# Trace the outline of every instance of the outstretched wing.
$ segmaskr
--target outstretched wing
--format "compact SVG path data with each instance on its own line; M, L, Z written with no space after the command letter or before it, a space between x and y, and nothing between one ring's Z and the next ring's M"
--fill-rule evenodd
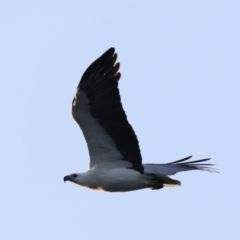
M83 75L78 86L72 105L72 116L81 128L87 143L90 157L90 168L102 162L112 162L121 160L128 161L128 165L143 173L142 159L137 138L132 127L128 122L127 117L123 109L118 87L118 82L121 76L118 71L121 64L116 63L117 55L114 48L111 48L89 66Z
M211 172L218 172L217 170L211 167L212 166L215 164L210 164L202 163L200 162L204 162L210 160L210 158L193 161L187 162L186 161L190 159L193 156L189 156L189 157L184 158L176 161L165 164L144 164L144 173L147 174L160 174L173 175L179 172L193 170L199 170Z

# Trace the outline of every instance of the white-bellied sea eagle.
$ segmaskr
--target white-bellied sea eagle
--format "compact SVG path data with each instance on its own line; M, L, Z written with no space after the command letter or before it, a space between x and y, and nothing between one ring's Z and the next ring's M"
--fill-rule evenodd
M204 162L209 160L209 158L193 161L187 161L192 157L190 156L180 160L164 164L142 164L142 159L138 141L133 129L129 123L121 102L118 86L118 82L121 76L119 70L120 64L116 63L117 55L114 48L110 48L101 56L89 66L82 76L72 103L72 115L75 120L81 129L87 143L90 157L90 162L88 171L83 173L74 173L64 177L64 181L70 181L84 187L95 190L111 192L124 192L148 188L153 190L162 188L168 186L180 186L180 181L172 179L168 175L173 175L178 172L192 170L202 170L212 172L216 171L211 165Z

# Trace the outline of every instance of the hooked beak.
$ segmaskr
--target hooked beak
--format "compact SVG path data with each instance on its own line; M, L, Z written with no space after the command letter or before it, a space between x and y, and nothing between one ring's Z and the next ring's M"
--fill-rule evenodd
M65 182L68 181L72 181L70 180L72 179L70 175L66 176L63 178L64 183Z

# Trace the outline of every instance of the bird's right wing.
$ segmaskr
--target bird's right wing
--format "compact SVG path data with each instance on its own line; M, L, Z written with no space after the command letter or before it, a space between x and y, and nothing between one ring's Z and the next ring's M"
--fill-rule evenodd
M90 65L85 72L82 77L73 100L72 107L72 116L82 130L88 146L90 158L90 168L92 168L96 165L104 162L110 165L120 162L141 172L143 172L142 160L138 140L131 125L129 123L121 102L121 99L118 87L118 82L121 76L118 71L121 64L116 63L117 55L114 48L111 48Z
M218 172L217 170L211 167L212 166L215 164L210 164L202 163L200 162L204 162L210 160L210 158L193 161L187 162L185 162L193 156L189 156L189 157L184 158L176 161L165 164L145 164L143 165L145 174L160 174L173 175L179 172L193 170L199 170L211 172Z

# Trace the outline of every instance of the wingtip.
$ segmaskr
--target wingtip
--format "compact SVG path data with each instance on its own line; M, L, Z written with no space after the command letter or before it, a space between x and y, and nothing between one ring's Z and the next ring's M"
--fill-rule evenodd
M106 52L110 52L114 53L115 52L115 48L114 47L110 47Z
M109 58L108 57L116 55L115 50L115 49L116 48L112 47L110 48L103 53L98 59L107 58L105 57Z

